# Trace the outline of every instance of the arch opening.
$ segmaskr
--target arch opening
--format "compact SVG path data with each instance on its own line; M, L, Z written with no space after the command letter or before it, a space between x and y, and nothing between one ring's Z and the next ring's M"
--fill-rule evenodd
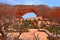
M26 18L34 18L38 16L33 12L29 12L25 14L21 17L25 19Z

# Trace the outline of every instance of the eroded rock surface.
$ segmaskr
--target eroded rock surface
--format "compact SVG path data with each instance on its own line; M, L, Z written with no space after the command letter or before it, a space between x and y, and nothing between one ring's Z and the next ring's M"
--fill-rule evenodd
M58 21L60 21L60 7L50 7L46 5L17 5L13 6L5 4L0 4L0 16L6 16L4 15L14 16L20 18L25 14L29 12L34 12L37 16L41 16L41 15L45 17L49 17L47 18L51 17L54 18Z

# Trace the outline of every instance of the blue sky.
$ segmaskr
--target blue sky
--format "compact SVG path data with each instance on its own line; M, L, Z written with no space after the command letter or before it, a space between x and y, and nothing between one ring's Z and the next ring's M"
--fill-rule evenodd
M27 13L21 17L25 18L31 18L36 17L35 13L31 12L29 13Z
M23 4L28 5L34 5L43 4L51 6L60 6L60 0L0 0L0 3L4 3L14 5L19 4L23 5L21 4L25 5Z
M44 4L52 7L55 6L60 6L60 0L0 0L0 3L8 4L13 5L17 5L15 4L22 5L37 5ZM33 17L37 16L33 14L35 13L31 14L29 12L29 16L28 14L27 17L28 19L28 16ZM24 17L25 19L25 16Z

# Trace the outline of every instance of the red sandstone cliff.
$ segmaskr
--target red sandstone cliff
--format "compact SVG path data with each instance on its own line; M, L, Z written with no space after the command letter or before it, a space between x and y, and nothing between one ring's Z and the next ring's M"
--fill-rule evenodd
M0 16L10 15L11 16L19 17L22 18L20 17L28 12L34 12L37 16L41 16L41 15L45 17L49 17L47 18L51 17L54 18L58 21L60 21L60 7L51 7L44 5L18 5L12 6L5 4L0 4Z

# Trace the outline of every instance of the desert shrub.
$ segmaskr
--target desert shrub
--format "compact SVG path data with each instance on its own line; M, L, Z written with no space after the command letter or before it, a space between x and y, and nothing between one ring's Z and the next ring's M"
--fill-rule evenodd
M28 27L27 29L26 27L25 32L29 32Z
M38 29L40 28L36 25L34 25L34 29Z

